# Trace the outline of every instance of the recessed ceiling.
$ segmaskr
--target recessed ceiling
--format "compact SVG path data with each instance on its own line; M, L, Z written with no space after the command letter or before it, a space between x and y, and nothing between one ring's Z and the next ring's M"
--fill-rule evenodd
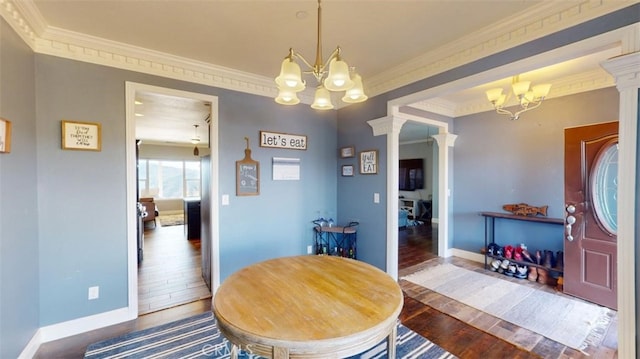
M176 145L191 144L191 140L196 136L199 140L199 145L205 145L209 143L208 132L208 124L211 112L211 104L198 100L148 92L137 92L135 108L136 138L141 139L144 144Z

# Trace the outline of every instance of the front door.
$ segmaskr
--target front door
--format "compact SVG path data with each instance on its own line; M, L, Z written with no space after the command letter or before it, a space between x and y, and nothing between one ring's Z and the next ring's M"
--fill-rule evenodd
M564 266L564 292L613 309L617 309L617 235L617 191L618 157L618 122L612 122L565 129L565 201Z

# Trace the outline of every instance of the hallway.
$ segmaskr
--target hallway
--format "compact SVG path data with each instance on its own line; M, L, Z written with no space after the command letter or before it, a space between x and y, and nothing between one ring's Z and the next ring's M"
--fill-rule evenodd
M211 297L211 294L202 277L201 268L200 240L186 240L184 232L184 225L178 225L162 227L159 220L156 228L145 229L144 236L144 255L143 260L138 267L138 313L141 315Z

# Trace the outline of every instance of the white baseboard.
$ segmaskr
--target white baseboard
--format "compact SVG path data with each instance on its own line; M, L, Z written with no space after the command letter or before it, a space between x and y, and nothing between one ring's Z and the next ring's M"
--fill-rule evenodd
M18 357L18 359L29 359L34 358L41 344L43 343L41 339L41 329L38 329L32 338L23 350Z
M131 320L135 319L135 317L132 318L128 308L121 308L116 310L76 319L39 328L20 355L19 358L33 358L42 343L44 343L82 333Z
M485 259L484 255L477 253L459 249L455 248L451 248L449 251L450 255L469 260L481 263L484 263Z

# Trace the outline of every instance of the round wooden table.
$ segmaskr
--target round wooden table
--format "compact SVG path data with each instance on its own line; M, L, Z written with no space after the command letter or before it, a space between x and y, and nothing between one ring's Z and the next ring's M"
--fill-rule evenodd
M387 274L376 267L360 261L341 257L309 255L272 259L249 266L233 274L224 281L215 294L213 309L220 331L234 346L232 358L237 357L237 347L251 353L273 358L341 358L361 353L388 337L388 358L395 358L395 343L397 319L403 306L403 294L397 282Z

